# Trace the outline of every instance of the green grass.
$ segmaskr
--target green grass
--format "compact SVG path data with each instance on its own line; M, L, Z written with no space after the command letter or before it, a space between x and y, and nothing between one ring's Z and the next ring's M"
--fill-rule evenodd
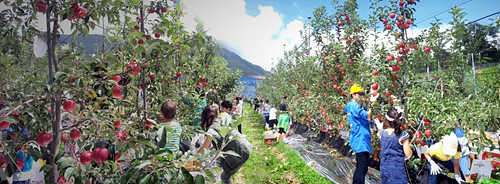
M282 143L269 146L265 145L263 141L263 120L261 116L257 114L251 116L252 111L254 110L247 106L245 108L246 114L250 116L246 121L243 125L243 133L247 135L247 139L251 142L254 147L251 156L240 171L243 175L243 179L245 183L313 183L317 184L326 183L332 183L323 177L312 168L306 165L305 161L303 161L298 152L290 148L285 144Z

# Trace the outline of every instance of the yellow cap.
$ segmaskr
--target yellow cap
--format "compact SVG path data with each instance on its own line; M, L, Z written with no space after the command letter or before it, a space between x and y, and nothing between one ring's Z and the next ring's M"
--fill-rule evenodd
M364 92L364 90L361 86L360 84L354 84L350 89L350 94L353 94L359 92Z

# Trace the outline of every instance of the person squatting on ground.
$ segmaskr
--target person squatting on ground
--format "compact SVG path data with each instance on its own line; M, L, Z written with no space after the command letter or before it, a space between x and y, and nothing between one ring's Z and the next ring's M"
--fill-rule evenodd
M219 159L223 172L221 173L221 177L222 183L231 183L231 176L235 174L248 159L250 156L252 150L252 146L245 136L234 130L229 134L225 138L221 136L218 131L218 127L220 127L220 124L217 113L217 111L213 106L209 106L202 111L201 124L201 128L218 141L214 143L210 136L206 136L205 140L198 152L199 153L203 154L206 148L207 150L212 143L215 150L227 151L232 150L240 156L227 155ZM228 140L236 136L240 137L239 138L230 142L222 149L221 146L224 140Z
M463 181L460 176L460 172L459 159L462 157L458 143L457 137L454 132L449 135L445 135L441 141L431 146L424 154L424 155L428 162L428 167L430 171L429 180L429 184L437 184L437 175L441 172L442 168L438 164L450 170L450 172L454 173L454 178L460 183ZM454 161L451 160L454 159Z
M412 156L413 152L410 147L409 134L405 131L401 131L401 127L403 122L403 115L404 111L398 106L389 109L389 111L385 114L383 123L376 118L373 120L378 129L377 135L380 140L381 153L380 166L381 184L408 184L408 179L405 166L405 160L410 158ZM383 129L384 124L388 125L387 129Z
M283 140L286 135L289 128L290 122L290 118L287 111L286 106L285 104L280 104L280 109L281 113L279 117L277 128L278 128L279 136L277 142L283 141Z
M371 144L371 132L369 126L369 122L371 115L371 109L367 111L365 107L362 107L360 103L358 102L364 94L364 89L358 84L354 84L350 89L351 99L350 103L349 101L344 109L347 114L348 120L351 130L349 141L351 148L356 154L356 167L355 171L353 175L353 184L364 184L366 175L368 170L369 155L372 151Z

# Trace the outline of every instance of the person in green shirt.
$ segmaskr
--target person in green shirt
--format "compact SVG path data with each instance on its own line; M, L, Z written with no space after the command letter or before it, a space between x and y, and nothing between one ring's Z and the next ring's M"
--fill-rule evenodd
M283 141L284 137L285 137L287 132L289 128L290 122L290 118L287 112L286 105L284 104L280 104L280 108L281 114L280 114L277 127L278 127L279 135L277 142Z
M157 133L158 140L160 140L164 131L168 131L166 133L166 143L165 148L169 149L170 150L174 153L178 151L179 151L180 137L182 130L180 124L174 121L174 120L176 113L176 104L171 101L167 101L162 104L161 109L161 115L165 121L166 122L162 123Z

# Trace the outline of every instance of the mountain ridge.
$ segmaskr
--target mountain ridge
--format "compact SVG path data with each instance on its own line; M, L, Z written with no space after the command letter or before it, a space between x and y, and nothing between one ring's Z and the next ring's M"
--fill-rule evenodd
M242 77L259 76L263 76L267 72L263 68L248 61L242 58L237 54L233 52L221 45L218 50L220 56L224 58L228 63L228 67L234 70L239 69L242 73ZM103 35L91 34L85 37L81 36L76 37L77 43L85 49L85 54L90 58L92 54L98 54L102 48L101 44L104 37ZM71 43L72 40L71 35L62 35L59 37L59 41L64 44Z

